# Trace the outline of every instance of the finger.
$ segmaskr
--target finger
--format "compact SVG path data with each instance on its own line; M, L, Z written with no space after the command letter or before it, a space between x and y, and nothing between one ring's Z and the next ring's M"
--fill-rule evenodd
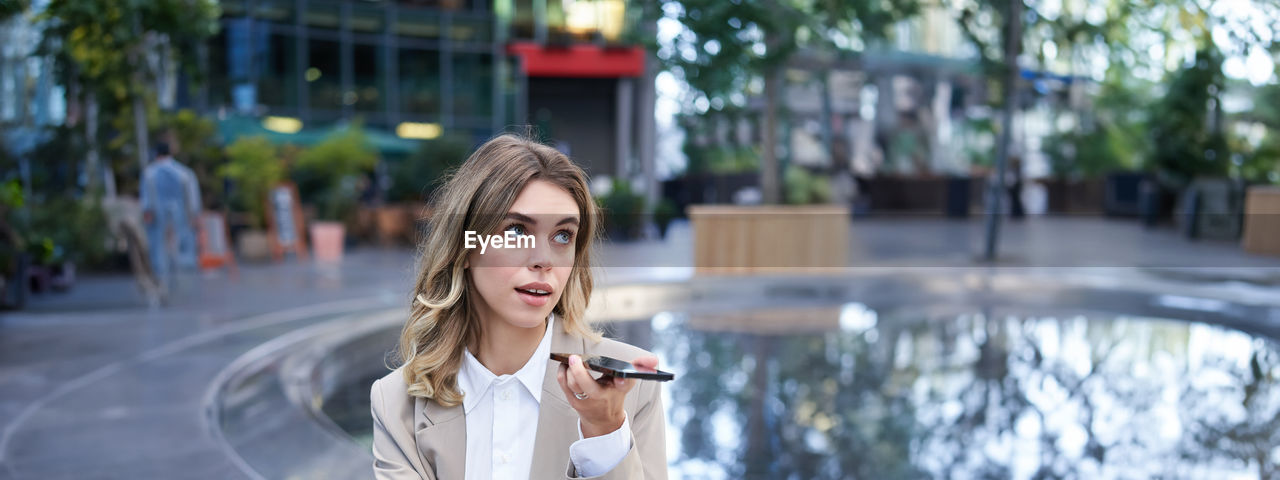
M558 370L557 380L559 385L567 400L572 403L577 400L574 397L574 393L568 385L567 365L562 364Z
M590 395L599 393L600 388L593 377L588 373L585 366L578 355L570 355L569 377L573 386L583 388L577 391Z
M611 389L612 388L618 391L624 395L630 391L633 387L636 381L632 379L620 378L614 378L614 382L613 380Z
M571 365L566 365L564 368L564 372L565 386L569 389L571 393L579 393L583 392L578 385Z
M635 358L632 363L638 370L657 370L658 362L658 357L651 355L646 355Z

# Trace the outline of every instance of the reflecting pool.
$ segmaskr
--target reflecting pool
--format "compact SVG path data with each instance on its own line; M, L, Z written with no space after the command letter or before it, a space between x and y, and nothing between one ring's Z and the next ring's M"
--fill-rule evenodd
M1274 478L1280 475L1280 355L1272 339L1202 323L1132 316L1081 314L1051 310L918 306L878 311L859 302L715 312L663 312L649 318L612 324L610 335L652 349L678 378L665 386L669 457L672 478ZM374 375L325 402L325 411L362 443L369 441L368 391Z

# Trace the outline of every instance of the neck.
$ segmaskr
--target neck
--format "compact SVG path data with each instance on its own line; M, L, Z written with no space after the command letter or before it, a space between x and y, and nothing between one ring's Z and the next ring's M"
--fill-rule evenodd
M525 365L537 349L546 331L547 322L532 328L519 328L497 317L490 312L484 312L479 315L481 328L478 340L468 347L479 362L495 375L514 374Z

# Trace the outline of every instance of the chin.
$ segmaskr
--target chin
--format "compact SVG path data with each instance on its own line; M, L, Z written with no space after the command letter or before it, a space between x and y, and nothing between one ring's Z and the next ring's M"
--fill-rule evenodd
M510 323L521 328L533 328L541 326L551 312L551 308L547 308L545 312L543 309L532 309L525 305L521 305L507 317Z

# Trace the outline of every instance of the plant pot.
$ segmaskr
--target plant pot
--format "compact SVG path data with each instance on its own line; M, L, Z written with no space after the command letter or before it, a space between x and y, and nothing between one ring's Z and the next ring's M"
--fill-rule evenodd
M1194 239L1202 238L1224 240L1238 240L1241 229L1241 216L1243 205L1243 188L1235 182L1227 178L1201 177L1194 180L1180 195L1177 220L1181 231L1189 238Z
M969 177L949 177L946 182L946 199L944 211L947 217L954 218L965 218L969 216L970 204L971 181Z
M410 237L414 227L413 216L408 212L413 207L402 205L388 205L379 207L375 211L376 237L379 243L385 246L392 245L405 244Z
M249 262L265 262L269 260L271 256L271 251L268 233L264 230L253 229L241 231L237 237L236 246L238 252L242 260Z
M665 240L671 221L672 220L658 220L656 224L660 240Z
M310 224L311 243L317 262L337 262L342 259L344 248L344 241L346 232L345 225L340 222L318 221Z
M1245 207L1242 246L1247 253L1280 256L1280 187L1272 186L1253 186L1248 189Z

